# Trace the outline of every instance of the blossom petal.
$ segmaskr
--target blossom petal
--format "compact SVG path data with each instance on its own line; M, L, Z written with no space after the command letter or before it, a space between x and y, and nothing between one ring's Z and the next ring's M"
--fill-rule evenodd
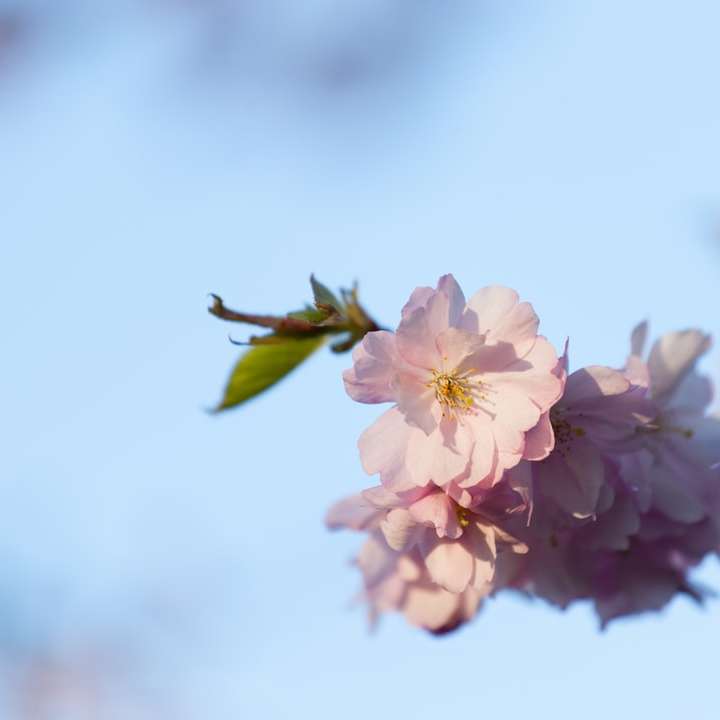
M480 525L474 524L468 530L464 541L468 547L468 551L473 559L473 569L472 586L478 590L484 590L493 579L495 571L496 550L493 535Z
M401 318L409 315L418 308L424 307L429 299L436 291L430 287L418 287L412 292L410 297L402 309L401 314Z
M469 329L480 334L485 334L499 324L519 301L518 294L512 289L500 286L491 286L482 289L476 293L468 300L466 313L472 321Z
M403 374L396 377L393 385L397 400L397 407L410 425L420 428L427 436L438 426L434 413L437 403L433 389L413 376Z
M515 305L488 333L487 338L488 342L506 342L512 344L516 349L517 353L521 356L532 347L536 339L539 323L538 317L529 303L523 302Z
M420 547L427 568L433 581L450 592L459 593L465 590L470 582L474 568L473 556L460 541L440 539L432 532L426 531L420 541Z
M452 501L444 492L436 492L427 495L410 506L409 511L414 520L418 523L431 526L435 529L439 537L447 537L451 539L458 539L462 534L462 529L459 523Z
M587 518L595 513L600 492L605 480L604 464L598 452L585 443L575 443L565 459L551 456L540 469L541 491L544 496L552 498L562 509L577 518Z
M671 333L662 336L653 346L648 361L653 397L659 401L663 398L668 397L684 377L692 368L699 357L707 351L711 344L710 337L698 330L693 329L684 331Z
M395 334L385 331L368 332L353 352L354 367L344 371L343 377L347 393L354 400L365 403L373 403L390 402L395 400L395 392L392 382L398 367L405 364L401 362L396 346Z
M425 437L422 431L408 425L400 411L392 407L377 419L375 423L363 432L358 441L362 465L368 474L380 473L381 481L385 487L394 492L406 491L417 485L406 462L410 444L418 435Z
M631 354L638 357L642 357L644 354L644 350L646 343L648 332L648 325L647 321L643 321L633 328L631 335Z
M413 545L418 538L418 524L407 509L403 508L395 508L389 512L381 523L380 528L387 543L393 550L402 551Z
M547 457L553 449L555 445L555 440L554 431L550 419L550 414L547 412L542 414L536 426L529 431L525 436L525 445L523 455L523 459L534 461L541 460Z
M669 518L684 523L695 523L702 519L706 514L705 506L690 492L681 486L681 479L676 477L662 464L658 463L653 467L652 480L652 506Z
M326 525L331 529L348 528L356 530L364 530L374 526L382 516L385 511L372 504L361 494L357 494L339 501L328 510L325 520Z
M599 366L590 366L573 372L567 379L563 401L563 405L571 405L575 406L588 401L592 402L601 397L623 394L630 389L630 383L622 373L607 367Z
M466 303L464 294L462 290L452 274L446 274L441 277L438 282L437 289L448 297L449 303L449 312L448 319L450 326L457 327L460 325L463 312L464 312Z
M433 631L445 626L451 619L457 610L458 606L458 596L448 592L437 585L426 584L422 585L414 585L408 588L406 598L402 609L408 622L418 627Z

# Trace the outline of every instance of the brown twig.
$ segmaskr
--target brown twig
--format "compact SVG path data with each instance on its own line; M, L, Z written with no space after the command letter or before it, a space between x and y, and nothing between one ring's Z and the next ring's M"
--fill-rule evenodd
M307 320L285 316L258 315L254 314L243 313L227 308L219 296L212 294L213 304L208 308L208 312L221 319L229 321L245 323L272 329L277 333L298 334L312 333L317 334L318 328Z

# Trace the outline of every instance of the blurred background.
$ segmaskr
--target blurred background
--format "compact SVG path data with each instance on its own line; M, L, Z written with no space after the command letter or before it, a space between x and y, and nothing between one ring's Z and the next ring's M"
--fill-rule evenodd
M207 315L207 292L218 292L232 308L282 313L310 299L309 272L333 287L359 279L362 299L381 323L394 325L409 291L453 271L468 293L486 284L509 284L534 303L547 336L558 345L569 335L572 365L622 363L633 324L648 317L656 334L695 325L720 333L720 98L718 88L720 6L716 2L440 0L0 0L0 300L2 331L0 494L0 717L15 720L335 719L471 715L550 718L717 718L716 662L720 609L715 601L702 611L681 598L664 613L616 623L603 634L587 606L560 613L539 603L503 595L458 634L432 639L391 616L371 635L362 609L351 605L360 580L349 562L361 538L327 533L321 520L329 503L371 483L359 467L355 439L380 408L355 405L345 396L339 375L351 358L321 353L280 386L247 406L220 416L209 416L238 352L226 335L242 339L244 331ZM720 589L718 563L701 567L696 578ZM720 356L714 350L702 367L717 378Z

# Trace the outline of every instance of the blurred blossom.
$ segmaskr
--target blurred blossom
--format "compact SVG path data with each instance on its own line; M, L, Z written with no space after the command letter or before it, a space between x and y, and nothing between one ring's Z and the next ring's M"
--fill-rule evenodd
M407 0L357 0L340 4L326 0L298 3L285 0L211 0L207 2L181 0L173 4L188 11L197 22L196 37L201 54L210 65L231 75L237 72L251 73L267 80L283 78L294 83L313 85L329 91L343 90L392 76L409 64L425 59L439 38L449 40L453 21L468 17L471 5L463 1L449 6L436 2L411 2Z
M0 78L10 68L18 57L30 43L34 26L32 13L27 8L17 7L6 7L0 6Z
M9 683L10 711L12 720L110 720L148 720L180 717L173 714L156 699L133 684L124 665L126 659L117 656L111 648L89 647L65 648L46 654L38 653L11 669Z
M174 673L172 659L181 655L203 663L203 650L196 641L210 629L202 618L221 610L216 602L208 602L208 590L216 586L208 575L170 584L164 592L155 592L149 587L134 596L129 592L114 601L84 598L70 588L68 580L57 582L25 573L11 573L12 562L6 555L0 604L0 717L15 720L167 720L193 718ZM227 587L222 595L230 595Z
M73 44L93 38L99 32L112 35L121 31L125 23L144 23L161 33L164 25L171 32L179 27L185 39L185 53L191 68L233 82L242 77L250 77L259 82L278 82L335 92L393 78L404 69L433 58L453 36L460 24L472 20L485 21L487 3L471 3L464 0L451 6L435 1L415 2L408 0L356 0L339 4L330 0L311 0L301 3L278 0L120 0L110 7L85 0L65 0L55 3L45 0L7 1L0 8L0 63L4 54L21 49L35 25L43 27L43 42L60 33L65 41Z

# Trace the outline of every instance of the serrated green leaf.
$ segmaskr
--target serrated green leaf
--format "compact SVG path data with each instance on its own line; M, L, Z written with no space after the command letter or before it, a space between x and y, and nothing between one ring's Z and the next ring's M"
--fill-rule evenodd
M223 398L216 410L221 411L241 404L263 392L279 381L305 360L326 341L325 335L314 335L314 336L283 339L283 342L254 346L241 357L232 372L226 387Z
M333 294L331 290L321 283L312 274L310 279L315 302L318 307L323 307L334 308L339 314L343 314L343 305L337 297Z

